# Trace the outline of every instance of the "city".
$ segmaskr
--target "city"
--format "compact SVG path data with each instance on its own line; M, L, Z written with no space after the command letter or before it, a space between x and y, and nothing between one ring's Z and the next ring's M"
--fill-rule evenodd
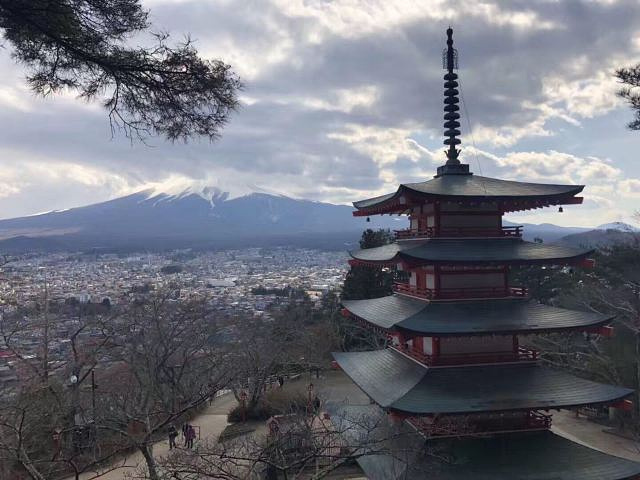
M340 288L347 270L345 252L324 251L283 247L206 252L176 251L167 253L117 254L74 253L29 255L24 258L9 259L3 268L0 296L3 300L2 315L7 318L16 313L18 306L25 312L22 321L24 331L13 339L13 346L19 350L22 356L34 358L42 352L42 319L45 301L50 312L61 310L61 306L75 304L105 306L103 313L118 305L128 305L155 292L166 292L174 302L184 302L196 299L205 300L210 310L221 318L253 318L266 322L271 320L271 310L275 307L286 308L292 299L286 293L287 289L304 291L313 303L319 301L326 293ZM68 355L69 333L78 322L77 313L57 314L50 335L51 361L60 361ZM17 381L16 368L18 361L10 351L0 349L0 378L6 394Z

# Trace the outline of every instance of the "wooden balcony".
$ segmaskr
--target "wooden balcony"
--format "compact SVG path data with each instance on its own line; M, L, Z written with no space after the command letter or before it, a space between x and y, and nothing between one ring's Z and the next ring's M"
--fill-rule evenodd
M432 227L428 227L425 229L417 230L411 229L395 230L395 239L400 240L430 238L456 238L471 237L494 238L508 237L513 238L522 238L522 226L504 226L498 228L476 227L442 227L438 228Z
M510 298L514 297L519 298L526 297L529 291L524 287L481 287L459 288L443 288L437 289L421 288L404 283L395 283L394 290L396 293L417 298L432 300L474 299L497 298Z
M436 356L428 354L404 345L393 346L396 350L403 353L428 366L456 366L498 363L529 362L533 362L538 360L539 351L519 346L516 352L499 352L481 353L459 354L440 354Z

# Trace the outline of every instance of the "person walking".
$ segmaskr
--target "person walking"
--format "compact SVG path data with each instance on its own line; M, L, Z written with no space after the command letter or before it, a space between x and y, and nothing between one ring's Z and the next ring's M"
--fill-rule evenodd
M171 449L176 448L176 443L175 441L178 435L178 432L176 428L173 424L171 424L168 430L169 446L170 451Z
M189 424L188 423L184 423L182 426L181 431L183 438L184 442L184 446L186 447L188 442L187 436L187 432Z
M193 446L196 435L194 427L188 423L187 428L187 448L193 448Z

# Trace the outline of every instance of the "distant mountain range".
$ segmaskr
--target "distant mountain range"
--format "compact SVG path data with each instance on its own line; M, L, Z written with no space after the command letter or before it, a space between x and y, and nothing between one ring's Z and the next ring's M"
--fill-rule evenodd
M155 250L183 248L222 248L248 246L264 246L284 244L333 249L353 248L364 228L404 228L407 220L395 217L372 217L369 223L363 218L354 218L350 206L295 199L284 196L264 193L254 193L234 198L216 188L207 188L196 192L187 191L174 195L147 190L109 201L81 207L0 221L0 251L11 252L30 250L84 250L88 249Z
M353 209L349 206L296 199L280 195L257 192L234 198L217 188L206 187L196 191L189 189L176 194L147 190L112 200L87 206L0 221L0 252L101 250L157 250L187 248L199 249L281 245L286 244L307 247L344 250L354 248L361 233L366 228L407 228L406 217L374 216L368 223L364 218L351 216ZM594 228L564 227L551 224L524 224L525 240L540 238L547 243L556 242L583 244L587 241L604 242L607 237L635 236L636 228L619 222Z
M592 229L567 235L558 240L560 243L580 247L587 247L592 248L609 246L615 244L622 244L640 241L640 229L626 223L620 222L611 222L613 223L604 224Z

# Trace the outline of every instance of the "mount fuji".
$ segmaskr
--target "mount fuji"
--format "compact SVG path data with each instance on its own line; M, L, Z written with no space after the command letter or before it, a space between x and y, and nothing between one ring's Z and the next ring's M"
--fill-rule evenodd
M170 189L166 186L151 188L105 202L74 208L0 221L0 252L9 253L32 251L124 250L135 251L189 248L199 249L286 245L325 249L347 250L355 248L362 231L367 228L401 229L409 226L406 217L388 216L373 216L368 223L363 217L352 217L353 207L293 198L255 187L246 187L233 194L216 187L194 184L179 184ZM523 224L525 241L540 237L546 242L583 243L602 244L602 236L609 238L614 230L621 235L630 235L631 225L616 223L594 228L566 227L550 224ZM600 240L592 242L594 235Z
M216 187L185 188L179 191L164 191L149 189L108 201L81 207L0 221L0 251L115 249L134 250L148 250L187 248L223 248L247 246L294 245L317 248L342 249L353 248L359 237L365 228L405 228L407 219L392 217L372 217L368 224L364 218L354 218L350 206L296 199L276 194L256 191L236 197Z

